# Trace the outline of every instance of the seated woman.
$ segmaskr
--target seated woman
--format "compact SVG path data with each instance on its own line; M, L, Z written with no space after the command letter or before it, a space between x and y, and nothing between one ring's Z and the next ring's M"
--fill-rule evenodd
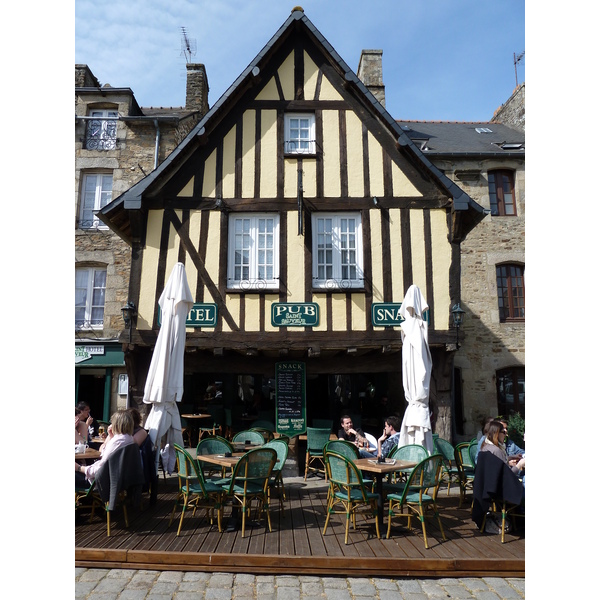
M142 417L139 411L135 408L130 408L126 410L131 414L134 421L134 428L133 437L138 446L141 447L148 435L148 431L142 427Z
M108 437L106 442L102 446L100 450L101 454L101 458L97 461L89 466L85 466L75 462L75 479L76 487L86 487L88 482L93 482L99 470L110 455L123 446L134 443L133 433L134 429L134 421L132 415L126 410L119 410L111 416L111 424L108 429Z
M82 411L75 407L75 445L81 442L85 444L88 442L88 426L85 421L82 421L80 416Z
M503 424L498 421L494 420L489 423L486 436L482 444L480 452L490 452L499 458L510 467L512 472L518 476L520 469L517 465L517 461L513 460L509 461L506 452L504 442L507 432Z

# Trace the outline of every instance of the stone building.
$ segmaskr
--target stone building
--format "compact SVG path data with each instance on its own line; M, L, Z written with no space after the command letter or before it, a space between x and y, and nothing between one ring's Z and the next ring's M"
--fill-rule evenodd
M469 234L461 245L461 307L467 312L461 330L462 340L454 361L454 396L453 433L455 439L471 439L477 432L482 418L518 411L525 418L525 137L524 83L488 122L432 122L398 121L401 126L432 162L487 211L486 217Z
M74 207L76 280L75 331L76 401L85 400L91 405L92 413L97 419L106 420L117 407L124 407L127 400L127 382L123 351L118 338L124 327L121 309L127 301L132 249L116 234L97 219L97 211L153 170L166 158L208 109L208 86L204 65L188 66L188 86L185 108L140 108L130 88L114 88L107 84L101 85L87 65L75 65L75 202Z

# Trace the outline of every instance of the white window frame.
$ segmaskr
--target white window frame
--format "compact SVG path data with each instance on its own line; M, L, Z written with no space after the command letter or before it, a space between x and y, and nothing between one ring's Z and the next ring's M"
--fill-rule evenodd
M101 330L104 326L105 305L106 291L106 281L107 271L105 267L83 267L76 269L75 294L75 326L77 330ZM104 285L97 285L102 282L96 279L96 275L100 275L104 273ZM78 275L86 273L86 280L78 284ZM83 308L83 319L78 318L78 313L80 313ZM101 320L97 316L101 310Z
M80 198L80 212L79 225L80 229L107 229L107 226L102 223L96 216L96 212L108 204L112 199L112 195L113 177L112 173L100 172L88 172L83 174L82 184ZM92 183L92 178L96 180ZM89 182L90 188L87 187ZM111 178L109 182L107 178Z
M229 215L227 287L232 289L257 290L279 288L279 215L275 213L236 213ZM268 222L272 219L272 232L268 232ZM272 254L268 257L270 250Z
M315 121L315 115L311 113L286 113L284 120L284 152L287 154L316 154Z
M87 122L85 142L85 148L95 150L111 150L116 148L118 111L113 109L91 109L89 112L89 117L95 117L92 119L88 119Z
M313 287L321 289L348 289L364 287L364 263L361 212L349 212L347 213L313 213L311 217L312 222L313 282ZM348 227L348 219L353 225L353 232ZM346 264L343 264L343 255L346 255Z

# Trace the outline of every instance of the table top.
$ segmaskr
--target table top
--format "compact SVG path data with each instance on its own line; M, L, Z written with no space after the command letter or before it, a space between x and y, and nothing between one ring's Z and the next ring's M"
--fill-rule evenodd
M227 468L231 468L236 465L238 461L244 454L243 452L234 452L231 457L225 457L224 454L214 454L198 455L197 458L199 460L220 466L223 466Z
M100 451L88 447L84 453L75 453L75 461L90 459L100 459L101 455Z
M208 418L212 416L211 414L200 413L198 414L181 414L180 416L187 419L201 419Z
M298 436L299 441L300 440L302 440L306 441L307 439L307 434L302 434ZM334 433L332 432L330 435L329 439L332 440L337 440L338 438L338 436Z
M246 451L261 447L261 444L246 444L243 442L232 442L233 447L236 452L242 451Z
M395 460L394 464L386 463L378 463L376 459L360 458L353 461L356 466L361 470L378 474L384 474L415 467L418 463L413 461Z

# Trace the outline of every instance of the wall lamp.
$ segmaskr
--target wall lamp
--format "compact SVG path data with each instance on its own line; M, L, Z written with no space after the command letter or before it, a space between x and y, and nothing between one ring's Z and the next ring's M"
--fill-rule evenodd
M125 306L121 308L123 319L125 325L129 330L129 344L132 340L132 329L133 321L136 311L134 303L130 301L128 301Z
M453 324L456 330L456 342L457 348L460 348L459 339L459 331L462 324L464 320L465 311L461 309L459 302L452 307L451 313L453 320Z

